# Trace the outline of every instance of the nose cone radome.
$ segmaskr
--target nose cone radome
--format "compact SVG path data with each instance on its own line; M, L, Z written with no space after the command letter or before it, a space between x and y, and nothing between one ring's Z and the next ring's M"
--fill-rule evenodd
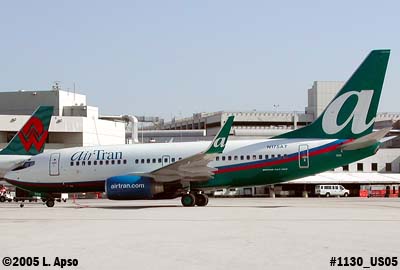
M4 179L9 180L17 181L20 180L20 176L19 172L15 171L9 171L11 172L7 172L4 176Z

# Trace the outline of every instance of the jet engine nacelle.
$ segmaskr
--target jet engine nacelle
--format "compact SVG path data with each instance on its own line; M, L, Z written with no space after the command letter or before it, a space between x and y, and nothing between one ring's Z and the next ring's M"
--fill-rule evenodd
M107 179L105 185L105 189L108 199L113 200L130 200L149 199L153 199L154 195L163 192L164 190L163 184L155 183L152 178L139 176L129 175L119 176L112 177Z

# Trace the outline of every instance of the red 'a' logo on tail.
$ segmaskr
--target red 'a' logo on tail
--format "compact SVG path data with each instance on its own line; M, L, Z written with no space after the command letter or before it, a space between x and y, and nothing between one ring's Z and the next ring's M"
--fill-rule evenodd
M43 123L42 122L39 118L35 117L31 117L21 130L18 135L26 151L29 152L32 146L32 144L39 153L46 140L48 135L48 131L44 129Z

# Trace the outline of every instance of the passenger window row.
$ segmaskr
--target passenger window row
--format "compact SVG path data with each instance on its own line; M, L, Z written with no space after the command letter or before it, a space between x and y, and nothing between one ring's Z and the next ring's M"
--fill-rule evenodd
M166 157L162 158L149 158L135 159L135 164L147 164L154 163L152 164L159 163L173 163L177 160L176 159L175 157L169 158L170 157ZM180 160L183 158L179 157L178 160Z
M90 161L92 160L84 161L78 161L74 162L72 161L70 162L70 166L85 166L108 165L116 165L127 164L127 160L126 159L122 160L118 159L120 160L98 160Z
M284 155L279 154L275 155L273 154L269 156L270 155L263 155L259 154L261 155L244 155L236 156L238 155L232 156L218 156L216 157L216 161L224 161L229 160L227 161L236 160L261 160L265 159L265 160L269 159L280 158L286 158L287 156L287 154L282 154Z

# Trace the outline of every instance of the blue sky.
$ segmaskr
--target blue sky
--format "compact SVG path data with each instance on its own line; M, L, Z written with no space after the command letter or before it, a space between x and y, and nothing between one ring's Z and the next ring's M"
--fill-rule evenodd
M193 113L223 110L274 110L273 104L279 104L279 110L290 111L303 111L307 103L307 90L314 80L346 80L370 51L376 48L390 48L392 52L379 111L400 111L399 101L400 79L400 5L398 1L212 1L164 1L16 1L3 1L0 11L1 56L0 75L0 91L51 89L52 81L61 81L64 89L73 87L74 81L79 92L88 95L88 105L99 106L101 114L158 115L167 118L174 116L189 116Z

